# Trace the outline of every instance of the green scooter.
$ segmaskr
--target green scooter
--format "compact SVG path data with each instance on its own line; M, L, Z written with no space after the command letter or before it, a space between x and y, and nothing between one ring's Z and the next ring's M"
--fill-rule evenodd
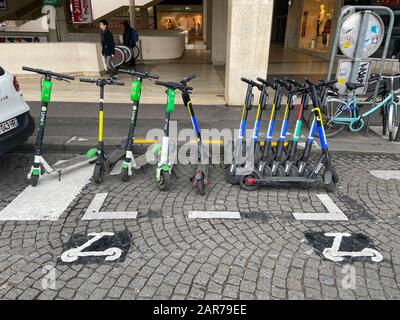
M135 159L133 152L134 134L136 126L141 95L142 85L144 79L159 79L159 75L154 75L147 72L143 73L136 71L132 69L119 69L119 72L131 75L136 76L136 80L132 80L131 99L133 103L131 120L125 150L126 153L124 162L123 162L120 176L122 181L127 182L132 174L134 169L140 169L146 162L146 154L139 159Z
M71 169L90 162L96 157L97 152L97 148L92 148L85 154L66 161L64 161L51 167L43 157L43 142L47 117L48 107L51 100L52 86L52 79L69 82L68 80L74 80L75 77L63 74L53 72L49 70L38 69L24 66L23 70L43 75L44 77L41 83L41 101L42 105L40 115L35 148L34 161L30 171L27 176L28 179L32 187L37 186L40 178L44 173L53 174L53 175L58 174L60 181L62 172L67 169Z

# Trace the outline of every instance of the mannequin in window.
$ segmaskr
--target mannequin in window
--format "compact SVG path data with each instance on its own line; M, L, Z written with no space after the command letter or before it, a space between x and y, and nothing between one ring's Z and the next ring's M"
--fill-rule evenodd
M318 38L321 34L320 31L320 27L322 24L324 20L325 16L325 5L321 5L320 8L320 12L317 19L317 36Z

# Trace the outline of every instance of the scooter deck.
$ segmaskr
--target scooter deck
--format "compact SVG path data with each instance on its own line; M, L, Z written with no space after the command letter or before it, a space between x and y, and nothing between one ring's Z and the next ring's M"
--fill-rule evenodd
M276 185L285 186L291 184L304 185L308 185L308 186L317 184L318 180L316 179L311 179L304 177L291 177L285 176L287 177L272 177L257 179L253 179L256 181L253 185L274 186L278 186Z
M71 168L83 164L81 165L91 162L94 158L89 159L83 155L62 162L52 167L53 171L54 172L58 172L68 168Z

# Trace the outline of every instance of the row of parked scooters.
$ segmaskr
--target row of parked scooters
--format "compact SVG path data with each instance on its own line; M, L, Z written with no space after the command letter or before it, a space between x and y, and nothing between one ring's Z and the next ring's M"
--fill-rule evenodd
M198 152L198 164L192 178L193 186L200 194L204 195L208 186L208 169L203 160L205 154L200 131L192 105L190 95L193 89L187 84L197 76L192 75L178 82L166 82L158 81L159 76L146 72L142 73L131 69L119 69L120 73L130 74L133 78L130 96L133 104L128 134L124 149L118 149L107 155L104 146L104 106L105 86L110 85L125 86L124 82L108 79L91 79L81 78L80 82L96 84L100 89L98 141L98 147L91 149L84 155L50 166L43 156L43 143L47 114L52 92L52 80L67 81L76 79L72 76L23 66L23 70L36 73L44 77L41 83L41 101L42 105L38 127L34 161L28 176L31 186L37 186L40 178L43 174L58 174L60 179L63 172L88 163L95 164L93 175L94 182L101 184L114 165L122 159L121 178L124 182L128 181L134 169L139 169L148 163L153 161L157 163L156 176L157 187L161 190L169 190L171 176L173 172L173 162L170 158L172 145L169 136L171 115L174 111L176 94L177 89L181 92L183 101L191 118L194 130L197 136ZM166 92L167 96L166 115L162 145L155 145L153 149L154 159L149 161L147 153L141 157L135 158L133 150L135 129L136 129L140 101L142 90L142 84L144 79L155 80L155 84L167 88Z
M329 193L335 191L339 179L337 173L332 164L322 118L321 107L325 103L327 95L331 92L338 90L333 86L338 80L322 81L316 84L307 79L303 85L291 79L268 81L257 77L257 82L243 78L241 80L247 84L247 92L242 114L239 132L234 151L234 156L232 164L226 168L226 177L228 182L232 184L240 184L241 188L250 192L261 186L285 186L310 187L318 183L318 176L324 167L323 181ZM244 162L238 160L243 158L242 153L246 147L245 140L246 125L248 116L253 106L253 91L255 87L261 92L251 143L246 153L247 155ZM272 88L275 92L274 100L272 104L268 129L263 148L260 147L259 134L263 112L267 109L268 88ZM304 150L299 155L298 147L306 111L311 100L313 107L311 121L308 121L309 131ZM276 119L282 103L283 89L287 91L287 99L279 139L274 147L273 135ZM298 107L297 118L293 139L287 144L288 131L290 116L295 108L295 97L302 97L301 102ZM310 156L316 135L319 136L322 154L315 165L310 165Z
M274 186L282 186L291 185L309 187L316 184L319 173L325 167L323 181L329 191L334 191L338 182L338 176L332 165L327 142L320 108L330 89L334 90L335 81L322 81L316 84L308 80L303 85L293 80L275 80L271 82L260 78L255 81L241 78L248 85L238 138L235 146L232 164L226 167L227 181L232 184L238 184L245 190L252 191L263 185ZM167 100L164 133L162 144L153 146L154 161L157 165L155 177L159 190L168 190L174 167L170 157L173 146L169 136L171 114L174 110L177 90L181 92L183 102L189 113L197 139L197 164L192 180L193 186L201 196L206 193L209 182L208 166L205 162L206 153L203 143L200 129L194 111L191 100L192 87L187 84L197 76L192 75L178 82L158 82L159 76L146 72L142 73L132 69L120 69L119 73L130 74L133 78L130 96L132 103L132 113L127 138L123 148L119 148L107 155L104 146L104 106L105 86L110 85L124 86L125 82L109 79L91 79L81 78L80 82L95 84L100 89L98 141L97 148L90 149L86 154L51 166L45 160L43 154L43 144L47 114L52 92L52 80L67 81L76 79L72 76L23 66L24 70L42 75L41 90L41 101L42 105L38 127L34 161L28 176L31 185L36 187L42 174L58 174L60 179L63 172L86 163L94 163L93 181L100 185L117 162L123 160L120 174L122 181L127 182L132 175L134 169L139 169L150 162L147 154L135 158L133 149L143 80L155 80L155 84L166 87ZM251 144L246 148L245 137L247 118L253 106L253 91L255 87L261 92ZM304 114L311 99L314 117L311 122L309 135L304 150L299 157L297 152L303 124ZM261 126L262 115L268 106L268 87L275 91L267 133L263 149L260 144L259 133ZM287 90L287 101L280 136L276 146L273 145L273 134L276 118L280 109L283 96L283 89ZM295 107L294 96L302 96L302 101L299 107L294 138L286 144L290 116ZM317 164L313 166L308 163L316 135L319 135L322 154ZM240 161L243 153L248 148L245 161Z

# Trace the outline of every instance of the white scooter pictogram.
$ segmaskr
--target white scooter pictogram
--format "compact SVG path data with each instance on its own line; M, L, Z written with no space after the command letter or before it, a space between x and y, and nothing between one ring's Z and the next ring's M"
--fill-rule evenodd
M122 254L122 250L118 248L114 247L113 248L109 248L103 251L91 251L81 252L85 249L89 247L94 243L106 236L114 236L114 233L105 232L101 233L91 233L88 235L94 237L82 245L77 248L71 249L65 252L61 256L61 260L64 262L74 262L80 257L91 257L89 256L98 257L106 257L104 261L114 261L118 259Z
M325 248L323 252L324 257L335 262L339 262L343 261L345 257L370 257L373 262L379 262L383 260L382 254L376 250L371 248L364 248L363 250L356 252L352 252L340 251L340 247L343 237L351 237L351 234L347 233L325 233L325 236L330 237L335 237L331 248Z

